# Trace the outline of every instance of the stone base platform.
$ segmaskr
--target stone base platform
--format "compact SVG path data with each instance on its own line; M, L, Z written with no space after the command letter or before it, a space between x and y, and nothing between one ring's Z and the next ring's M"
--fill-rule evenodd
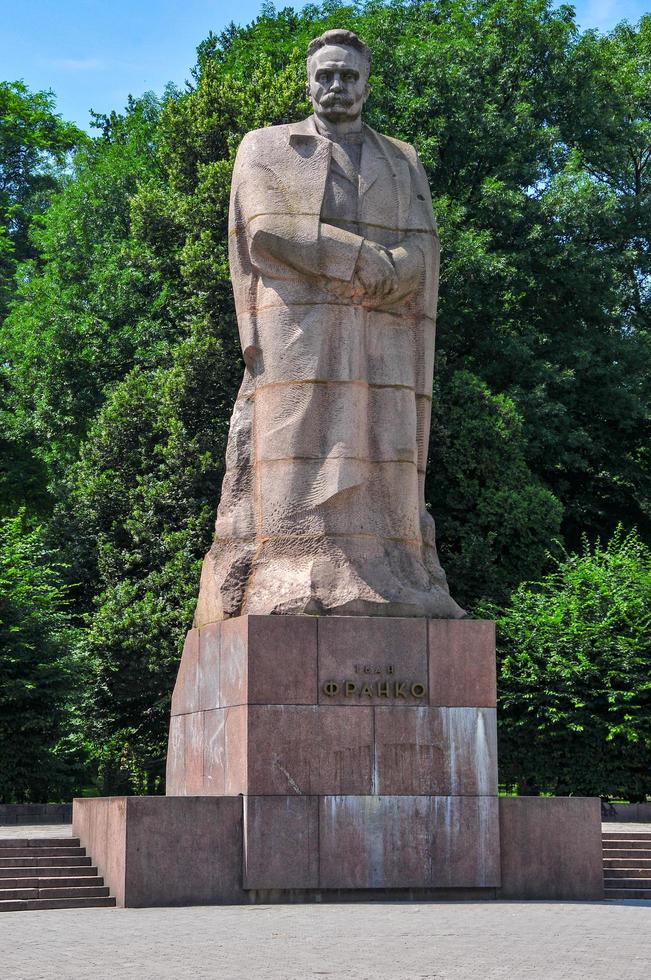
M351 887L247 887L243 797L114 797L74 800L73 833L82 843L119 906L134 907L262 903L408 901L458 901L499 899L592 901L604 899L603 868L599 799L574 798L501 798L498 803L501 828L501 887L359 887L358 864L352 866ZM408 846L408 830L402 836Z
M189 631L173 696L167 771L167 796L243 795L244 887L248 889L447 888L494 888L500 884L495 689L494 623L488 622L356 617L248 616Z
M388 795L497 796L495 646L493 622L339 617L246 616L191 630L187 636L172 702L167 772L167 795Z
M118 904L143 905L235 902L387 898L496 897L500 888L508 898L561 890L569 868L581 869L571 897L598 897L594 868L602 869L599 801L562 801L562 842L542 817L549 801L534 801L534 808L498 800L494 623L488 622L361 617L247 616L191 630L187 637L172 701L167 773L167 798L126 798L75 801L73 826L112 888ZM581 842L592 822L587 851ZM536 866L532 849L544 861Z

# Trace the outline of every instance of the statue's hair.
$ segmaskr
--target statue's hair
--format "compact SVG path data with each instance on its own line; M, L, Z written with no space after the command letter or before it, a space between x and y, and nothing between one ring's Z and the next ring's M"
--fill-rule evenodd
M352 31L344 29L332 29L313 39L309 44L307 50L307 58L308 70L311 57L320 49L326 46L333 45L351 47L360 52L366 61L370 71L371 57L371 52L369 47Z

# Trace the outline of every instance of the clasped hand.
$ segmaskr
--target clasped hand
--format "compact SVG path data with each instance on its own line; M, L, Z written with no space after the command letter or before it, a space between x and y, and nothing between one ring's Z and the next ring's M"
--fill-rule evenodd
M398 275L390 251L383 246L365 239L362 244L355 269L353 280L353 285L361 286L366 297L376 301L383 301L389 299L391 294L397 292L398 282Z
M348 283L330 283L342 298L374 305L386 305L402 298L412 291L415 284L414 276L406 268L401 254L405 249L391 250L377 243L365 239L360 249L352 280Z

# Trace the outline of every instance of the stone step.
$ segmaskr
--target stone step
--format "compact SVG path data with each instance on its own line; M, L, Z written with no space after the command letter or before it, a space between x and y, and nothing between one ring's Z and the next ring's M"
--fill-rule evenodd
M635 857L622 857L612 858L610 857L604 858L604 868L651 868L651 859Z
M17 911L43 909L75 908L92 907L115 907L115 899L109 895L108 897L94 897L23 899L16 899L0 901L0 912L9 911Z
M64 838L0 838L0 849L9 848L27 848L47 846L48 847L80 847L80 842L79 838L66 837Z
M67 887L45 887L41 884L38 889L38 898L82 898L105 897L109 897L109 887L102 884Z
M651 832L631 832L618 831L614 832L604 832L601 838L605 841L618 840L626 840L624 841L636 840L651 841Z
M89 864L88 865L72 866L65 864L61 866L39 865L34 865L27 867L22 865L18 867L0 867L0 887L2 887L2 881L9 878L37 876L42 877L65 876L69 875L88 876L97 876L97 868ZM90 857L86 859L90 862Z
M616 877L604 876L604 886L606 889L617 888L628 888L651 889L651 882L647 879L638 877L637 875L631 873L631 877Z
M604 892L606 900L624 899L651 900L651 833L633 830L629 831L615 830L602 832L602 840L604 864Z
M0 869L4 868L56 866L60 866L71 867L91 864L91 858L87 856L46 856L32 857L23 856L11 858L0 858Z
M115 899L111 897L102 877L98 876L96 868L77 838L0 838L0 911L95 907L115 907Z
M609 867L604 870L610 879L616 879L633 875L639 879L651 879L651 868L639 868L633 867L629 868Z
M25 899L66 898L87 898L106 897L110 894L107 886L68 887L31 887L7 888L0 889L0 902L8 900Z
M6 889L35 888L56 888L63 887L67 888L76 887L104 886L104 882L102 877L96 875L92 877L88 876L36 876L32 875L0 879L0 893Z
M647 860L651 859L651 849L616 848L608 848L603 851L604 857L609 859L613 858L632 857L636 859Z
M605 889L605 899L643 899L651 901L651 888L618 888L609 888Z
M43 857L50 856L54 857L71 856L81 856L85 855L85 848L79 847L60 846L60 847L43 846L41 847L8 847L0 848L0 859L12 859L18 857Z

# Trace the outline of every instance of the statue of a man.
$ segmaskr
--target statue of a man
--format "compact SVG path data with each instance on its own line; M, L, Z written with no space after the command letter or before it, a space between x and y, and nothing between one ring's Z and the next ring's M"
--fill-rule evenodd
M439 245L426 176L412 145L376 133L362 122L361 111L369 93L370 50L353 32L332 29L310 43L307 57L308 91L315 113L301 123L269 127L248 133L239 147L234 169L229 228L230 260L238 323L246 371L232 417L215 541L205 560L195 625L249 613L421 616L456 618L464 614L451 597L436 553L433 520L425 508L424 485L430 423L439 256Z

